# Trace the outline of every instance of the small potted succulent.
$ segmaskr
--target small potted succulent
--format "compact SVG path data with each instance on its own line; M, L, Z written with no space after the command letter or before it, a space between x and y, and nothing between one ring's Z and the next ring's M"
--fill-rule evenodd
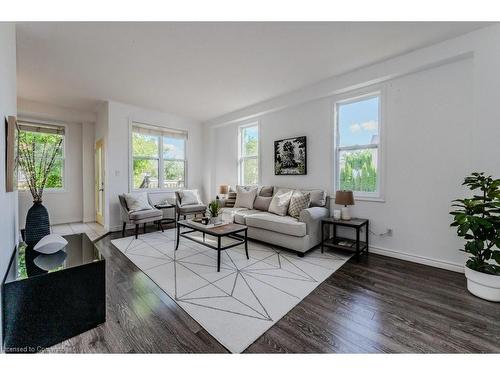
M470 255L465 266L465 272L468 290L474 295L490 301L500 301L500 179L494 179L490 176L486 176L482 173L474 173L464 179L463 185L468 186L471 191L478 191L470 198L453 200L455 210L449 213L454 217L451 227L456 227L458 236L463 237L466 241L463 251Z
M219 215L221 207L220 206L219 202L217 200L213 200L208 204L208 209L210 217L210 223L212 224L216 224L221 222L222 221L220 216Z

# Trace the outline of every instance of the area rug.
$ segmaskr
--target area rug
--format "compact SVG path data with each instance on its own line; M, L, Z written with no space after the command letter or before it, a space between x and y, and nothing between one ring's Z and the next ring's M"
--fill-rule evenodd
M250 260L246 259L243 244L222 252L220 272L217 272L217 255L216 251L184 238L180 239L179 249L175 252L175 228L164 232L158 232L141 235L136 239L132 236L111 241L115 246L147 275L181 307L216 339L230 351L234 353L240 353L250 345L349 259L348 256L329 251L322 254L319 249L309 252L302 259L292 252L258 242L249 241L248 246ZM214 241L213 237L207 236L205 241ZM223 243L229 243L232 239L223 239Z

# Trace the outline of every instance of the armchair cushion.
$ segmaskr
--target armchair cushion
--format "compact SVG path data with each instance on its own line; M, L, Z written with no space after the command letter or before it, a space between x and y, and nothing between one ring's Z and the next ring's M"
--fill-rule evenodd
M205 213L207 206L202 204L192 204L190 205L182 206L178 208L178 212L181 214L200 213Z
M148 219L160 219L163 217L163 213L161 210L155 209L151 209L147 210L143 210L129 213L130 220L135 221L143 220Z

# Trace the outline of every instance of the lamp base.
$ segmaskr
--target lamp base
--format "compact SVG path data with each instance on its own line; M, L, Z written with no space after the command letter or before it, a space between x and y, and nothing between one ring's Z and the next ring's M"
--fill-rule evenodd
M341 219L344 220L351 220L351 217L349 207L345 206L346 207L342 207L341 212Z

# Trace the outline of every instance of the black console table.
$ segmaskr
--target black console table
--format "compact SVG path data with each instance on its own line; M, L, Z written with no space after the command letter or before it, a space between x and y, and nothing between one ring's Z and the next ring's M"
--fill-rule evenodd
M351 220L347 220L335 219L330 217L322 220L321 225L321 237L322 235L321 252L324 253L324 246L342 250L354 251L358 258L364 251L368 255L369 247L369 219L352 218ZM337 236L337 226L344 227L354 228L356 232L356 238L355 240L343 237ZM333 227L333 237L325 239L324 232L324 226ZM360 241L360 232L363 227L365 227L365 241Z
M65 340L104 323L106 318L105 261L102 256L86 234L76 234L63 237L69 242L64 249L54 254L47 255L37 252L31 247L19 246L13 255L6 275L2 284L2 300L3 344L6 353L34 353Z

